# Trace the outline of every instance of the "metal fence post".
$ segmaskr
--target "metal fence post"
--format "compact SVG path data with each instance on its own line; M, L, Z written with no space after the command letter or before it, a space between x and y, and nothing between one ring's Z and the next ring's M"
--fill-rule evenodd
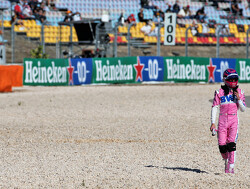
M247 31L247 35L246 38L247 36L246 49L246 57L248 60L249 51L248 53L249 45L249 33L250 29L249 27Z
M185 34L185 55L187 58L188 54L188 30L189 30L193 27L190 26L186 29Z
M41 41L42 51L44 55L45 53L45 46L44 33L44 24L46 23L42 23L41 30Z
M57 41L59 50L59 58L62 58L62 48L61 39L62 33L61 35L62 30L61 32L62 28L61 30L62 25L60 23L59 25L59 40Z
M2 24L1 28L2 32L2 37L4 40L4 11L3 9L1 14L2 20Z
M57 59L60 58L60 49L58 40L58 36L56 39L56 57Z
M216 32L217 39L216 50L216 58L219 58L220 54L219 56L220 52L220 32L222 29L222 28L219 24L218 28L219 27L217 31Z
M71 21L70 26L70 41L69 54L71 58L73 55L73 24Z
M131 22L128 27L127 39L128 43L127 46L128 44L128 56L131 56L130 41L131 43L130 34L130 30L133 25L135 25L135 22Z
M158 26L157 41L157 56L160 56L160 52L161 42L161 36L160 29L165 25L161 23L160 22Z
M120 22L118 22L115 24L115 28L113 29L115 29L115 33L113 34L115 34L114 38L113 47L113 56L116 57L117 57L117 31L118 27L122 25Z
M11 40L12 54L11 59L12 63L15 63L15 36L14 27L17 22L17 20L16 20L12 23L11 30Z
M99 28L101 24L102 23L98 23L96 26L96 32L95 45L95 51L96 53L99 46Z

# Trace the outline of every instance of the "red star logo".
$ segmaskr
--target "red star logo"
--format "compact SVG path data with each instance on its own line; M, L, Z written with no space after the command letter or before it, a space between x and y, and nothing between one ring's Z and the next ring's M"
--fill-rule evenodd
M212 64L212 59L210 59L210 65L208 66L207 67L209 74L208 81L210 81L215 82L214 73L214 72L216 68L217 67Z
M73 75L74 67L71 66L71 62L69 58L69 67L67 67L67 68L69 75L69 85L72 84L73 86Z
M140 81L143 81L142 75L142 71L144 66L144 64L140 64L140 61L138 56L137 60L138 59L136 66L135 64L134 66L136 70L137 74L136 72L136 80L137 82L140 77Z

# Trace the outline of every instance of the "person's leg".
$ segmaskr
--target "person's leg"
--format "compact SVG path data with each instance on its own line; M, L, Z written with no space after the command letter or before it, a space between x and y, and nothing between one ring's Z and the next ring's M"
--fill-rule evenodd
M234 173L234 167L236 156L236 145L238 134L238 119L237 115L233 116L229 116L229 124L230 122L228 133L228 140L227 144L228 154L228 162L230 165L230 172Z
M220 115L219 119L218 132L218 143L220 152L222 157L225 162L225 173L228 173L229 168L228 163L228 158L227 141L228 132L227 125L228 125L227 120L227 116L224 115Z
M239 15L242 16L243 16L243 9L240 9L239 11Z

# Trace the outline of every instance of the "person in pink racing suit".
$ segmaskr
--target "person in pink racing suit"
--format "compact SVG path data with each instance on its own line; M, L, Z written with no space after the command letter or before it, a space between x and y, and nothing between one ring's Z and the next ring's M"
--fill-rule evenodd
M226 69L223 74L223 79L225 84L220 89L215 91L211 114L211 125L210 129L211 131L215 130L215 123L218 106L220 108L218 124L218 143L220 152L225 162L225 173L234 173L234 168L236 153L236 145L238 134L238 125L239 121L237 112L239 108L243 113L245 110L245 100L244 91L238 88L238 76L237 72L233 69Z

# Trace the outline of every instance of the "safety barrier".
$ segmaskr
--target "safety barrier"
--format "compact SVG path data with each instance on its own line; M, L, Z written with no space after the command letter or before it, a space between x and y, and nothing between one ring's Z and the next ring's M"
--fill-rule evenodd
M12 87L18 87L23 86L23 78L22 80L23 74L23 66L19 65L1 65L0 68L0 92L12 92Z

